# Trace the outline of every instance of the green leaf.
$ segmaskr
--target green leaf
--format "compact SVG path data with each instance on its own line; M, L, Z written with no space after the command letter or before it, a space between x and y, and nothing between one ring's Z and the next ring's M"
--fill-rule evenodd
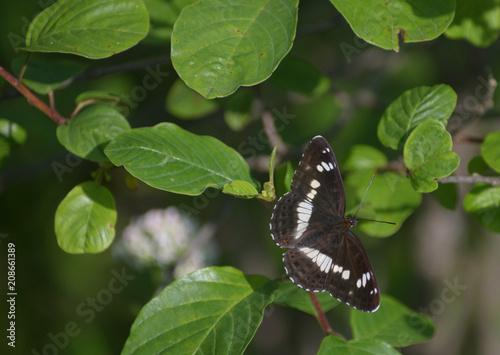
M57 136L60 143L69 151L76 155L89 160L97 162L109 161L107 157L104 153L104 149L109 142L115 138L121 133L131 129L128 122L118 111L106 104L96 104L87 107L81 111L65 125L61 125L57 127Z
M65 251L72 254L97 253L104 251L110 245L114 238L115 232L114 228L117 217L114 198L108 189L92 181L88 181L76 186L71 190L61 202L56 210L55 219L55 232L59 246Z
M416 3L405 0L384 1L372 0L366 0L361 3L347 0L330 0L351 26L356 35L368 42L384 49L391 49L399 52L400 38L406 43L431 40L442 34L448 27L454 18L455 0L443 0L438 3L432 0L423 0Z
M169 90L166 101L166 107L167 111L178 118L185 119L196 119L207 115L216 111L219 107L219 101L206 99L198 93L190 88L181 80L177 79Z
M479 219L482 225L493 232L500 233L500 186L493 186L482 184L478 184L465 196L463 204L466 211L468 213Z
M235 93L227 100L224 113L224 119L226 123L232 130L236 131L240 131L244 129L250 122L252 118L252 109L254 101L254 95L252 91L248 90L239 90Z
M282 195L291 190L291 182L295 171L291 163L289 161L279 165L276 170L275 176L275 186L276 186L275 190L279 192L279 195Z
M365 313L351 309L350 316L350 321L353 332L353 336L358 339L376 339L387 343L395 347L404 347L413 344L425 342L431 339L435 331L434 323L428 318L422 314L412 311L398 301L386 295L381 295L381 305L378 311L374 313Z
M467 169L468 173L471 174L475 173L480 174L484 174L491 173L491 169L484 159L483 156L479 155L472 158L471 159L468 164Z
M236 180L229 184L224 185L223 189L223 193L224 193L238 197L245 198L253 198L259 196L259 192L257 190L254 185L246 181Z
M144 306L131 328L130 334L121 355L132 354L242 354L254 335L263 318L265 307L272 302L275 283L262 276L256 275L245 275L240 271L230 267L210 267L195 272L173 282Z
M27 133L25 129L16 123L6 119L0 119L0 136L5 137L8 141L12 141L20 145L22 145L26 141Z
M496 131L487 135L484 141L481 146L481 153L484 158L485 162L492 168L498 172L500 172L500 131Z
M318 355L328 355L332 354L339 355L399 355L400 353L388 344L382 341L371 339L356 339L347 341L337 336L331 335L326 337L325 337L318 352Z
M384 114L378 126L378 137L382 144L393 149L398 149L402 148L409 134L420 124L424 122L433 120L441 123L445 126L455 107L457 100L457 95L448 85L440 84L432 87L422 86L406 91L389 105Z
M206 98L211 98L227 96L236 91L238 87L255 85L268 78L291 48L295 35L298 7L298 0L269 1L265 0L244 1L203 0L184 8L173 29L171 54L173 66L183 81Z
M141 0L59 0L36 16L30 25L26 37L26 47L20 49L32 52L55 52L73 54L93 59L105 58L128 49L136 44L147 35L149 27L149 16L146 8Z
M273 74L270 79L271 82L288 90L292 90L313 97L321 96L329 90L330 86L330 80L317 68L305 60L291 57L286 57Z
M111 161L117 166L123 165L133 176L158 189L188 195L199 195L208 187L215 187L220 189L236 180L242 180L253 184L248 165L238 152L212 137L195 135L171 123L161 123L154 127L134 129L123 133L114 140L106 147L105 152Z
M454 210L456 206L458 199L458 193L457 184L451 183L438 183L438 189L432 192L433 197L444 207L450 210Z
M480 47L486 47L493 43L498 37L500 29L500 0L484 0L476 2L465 0L457 0L457 8L455 18L453 22L445 33L447 37L454 39L465 39L474 45Z
M459 158L457 154L451 151L452 147L452 140L451 136L445 129L442 124L436 121L428 121L421 124L412 132L408 138L404 148L404 160L410 174L410 179L415 189L420 192L430 192L438 188L438 184L435 178L440 178L450 175L459 166Z
M343 167L348 171L368 169L374 170L375 169L381 168L386 166L388 162L386 155L379 150L371 146L367 145L356 145L351 148L348 156L345 161Z
M278 287L274 293L274 299L273 303L279 305L294 308L317 317L317 312L311 299L309 292L292 283L289 279L285 281L278 282ZM323 311L326 312L341 303L331 296L326 292L322 292L320 293L315 293L321 306Z
M46 94L55 90L71 78L81 73L86 69L87 65L74 60L54 58L41 58L35 57L30 59L29 63L23 76L22 81L27 87L39 94ZM15 74L18 75L26 60L25 58L17 58L12 61L12 67Z
M403 223L415 210L421 203L421 194L415 191L408 179L394 172L389 171L382 174L376 174L359 212L359 217L364 218L397 223L399 225L393 225L382 223L366 221L359 221L357 228L369 235L375 237L387 237L392 235L400 229ZM349 173L345 181L346 189L355 189L356 204L353 207L351 214L355 213L365 192L372 175L376 171L369 169Z
M100 91L87 91L78 95L76 99L75 98L75 103L78 105L85 103L92 102L107 102L113 104L117 104L122 101L120 96L108 92Z
M10 154L10 145L8 140L1 136L0 137L0 167L3 162L3 160L7 158Z

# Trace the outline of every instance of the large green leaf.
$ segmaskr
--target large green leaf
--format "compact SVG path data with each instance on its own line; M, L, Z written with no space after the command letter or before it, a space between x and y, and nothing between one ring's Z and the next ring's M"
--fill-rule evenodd
M215 187L220 189L236 180L241 180L254 184L247 164L240 154L213 137L195 135L171 123L161 123L154 127L134 129L121 134L106 147L105 153L113 163L118 166L123 165L132 175L156 188L177 193L191 195L197 195L201 193L208 187Z
M430 192L438 188L438 184L435 179L450 175L459 165L459 156L451 150L453 145L451 136L445 129L442 124L436 121L426 121L418 126L409 136L404 148L404 160L410 174L410 179L415 189L420 192Z
M453 89L447 85L441 84L431 87L423 86L408 90L391 103L384 113L378 127L378 137L382 144L393 149L398 149L402 147L406 139L413 129L420 124L426 121L433 120L440 122L445 126L455 107L457 100L457 96Z
M231 267L212 267L199 270L172 283L143 307L131 329L130 335L121 355L133 354L242 354L255 333L262 320L265 307L272 302L275 283L262 276L255 275L249 276Z
M353 336L358 339L376 339L387 343L395 347L404 347L409 345L428 341L433 336L435 329L434 325L430 319L423 315L411 310L396 300L386 295L382 295L380 309L374 313L365 313L354 310L350 311L350 321L353 331Z
M175 24L172 34L172 42L171 55L174 68L187 85L207 98L228 96L240 86L250 86L261 82L268 78L291 48L295 34L297 18L298 0L285 0L279 1L257 0L252 1L240 0L201 0L195 4L185 7Z
M400 38L405 42L416 42L434 39L443 33L448 27L454 18L455 0L442 0L438 2L431 0L412 1L404 0L383 1L377 0L352 1L348 0L330 0L346 19L358 36L370 43L385 49L399 50Z
M374 339L355 339L347 341L337 336L330 335L324 339L318 352L318 355L329 355L333 354L338 355L399 355L399 352L388 344L382 341Z
M422 199L421 194L416 191L412 186L411 182L405 177L395 172L388 171L381 174L376 174L372 184L367 193L358 215L361 218L373 219L379 221L385 221L399 224L395 225L368 221L359 221L357 228L371 236L378 237L387 237L392 235L397 232L404 222L415 210L420 204ZM356 200L358 205L365 192L374 170L366 169L350 173L347 177L346 182L346 188L354 187ZM351 212L354 214L358 207L356 204Z
M27 137L27 133L25 129L16 123L6 119L0 119L0 136L2 136L9 140L14 142L20 145L24 143Z
M457 0L457 7L455 19L446 32L446 36L455 39L465 39L476 46L483 47L488 46L497 39L500 31L500 0L483 0L479 1Z
M309 292L292 283L289 279L278 283L278 288L276 289L273 303L279 305L290 307L297 309L315 316L318 316L310 295ZM315 293L321 306L323 311L326 312L341 303L326 292L322 292L320 293Z
M77 75L83 72L87 66L87 65L74 60L59 58L39 58L35 57L31 58L25 71L23 76L22 81L27 87L40 94L46 94L57 89L59 87L66 81L72 77ZM25 58L17 58L12 61L12 67L17 76L25 62Z
M54 52L74 54L93 59L104 58L123 51L135 45L146 36L149 28L149 16L146 8L141 0L59 0L39 14L30 24L26 37L26 46L22 49L32 52Z
M485 161L490 167L500 173L500 131L496 131L487 135L484 141L481 146L481 153Z
M500 233L500 186L493 186L482 184L478 184L465 196L463 204L466 211L480 220L482 225L493 232Z
M75 186L61 202L56 210L55 219L55 232L59 246L65 251L72 254L95 253L101 252L107 248L114 239L115 232L114 227L117 216L114 199L111 193L104 187L92 181Z
M81 111L65 125L61 125L57 127L57 136L60 143L73 154L92 161L99 162L107 161L108 159L104 153L104 149L109 142L121 133L130 129L128 122L118 111L106 104L95 104L86 108Z

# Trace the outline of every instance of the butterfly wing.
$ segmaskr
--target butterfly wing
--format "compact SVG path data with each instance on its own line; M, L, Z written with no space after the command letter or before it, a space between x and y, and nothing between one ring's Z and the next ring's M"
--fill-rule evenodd
M336 159L328 142L322 136L316 136L311 141L304 152L291 184L291 191L283 195L276 204L271 218L270 227L272 236L277 245L284 248L292 248L303 239L305 239L311 230L310 226L325 225L325 219L343 219L345 212L345 197L343 184Z
M343 235L329 235L320 242L307 247L300 247L291 249L284 254L283 261L287 273L294 283L309 291L327 291L335 298L361 311L372 312L376 311L380 304L380 293L377 281L367 255L360 241L350 230Z

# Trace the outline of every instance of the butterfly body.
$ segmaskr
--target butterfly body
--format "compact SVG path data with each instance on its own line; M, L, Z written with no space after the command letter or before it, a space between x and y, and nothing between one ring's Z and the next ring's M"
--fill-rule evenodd
M289 278L297 285L309 291L327 291L340 301L362 311L372 312L378 309L380 302L380 294L374 273L362 244L350 229L356 225L359 219L355 217L345 217L345 196L343 184L337 162L332 150L327 141L322 136L316 136L309 144L304 153L291 184L291 191L283 195L276 203L270 223L271 235L278 246L288 249L283 256L284 265Z

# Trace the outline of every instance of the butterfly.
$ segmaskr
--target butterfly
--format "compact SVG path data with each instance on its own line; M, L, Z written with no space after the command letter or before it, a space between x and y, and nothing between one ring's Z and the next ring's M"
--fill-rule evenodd
M276 203L270 222L271 235L278 246L288 249L283 255L283 262L287 273L292 282L306 290L318 292L325 291L340 301L356 309L367 312L375 312L380 306L380 292L374 272L365 250L360 241L350 229L356 225L359 217L345 217L346 201L342 179L335 156L327 140L320 136L315 136L305 150L291 183L291 191L283 195Z

